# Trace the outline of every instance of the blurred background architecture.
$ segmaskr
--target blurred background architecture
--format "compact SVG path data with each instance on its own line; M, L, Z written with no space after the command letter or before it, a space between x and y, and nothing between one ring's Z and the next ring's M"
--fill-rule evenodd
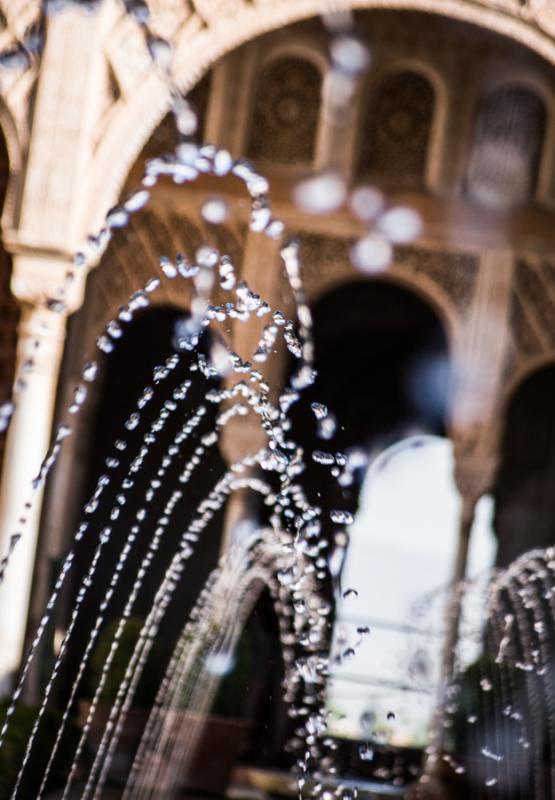
M465 628L461 609L444 629L451 583L510 565L526 551L555 545L555 145L555 8L550 0L370 0L337 4L354 12L357 36L369 47L370 64L347 107L337 113L338 80L329 60L329 33L319 16L324 4L315 0L151 0L152 28L175 46L174 74L200 115L200 138L250 160L269 177L274 211L300 240L304 281L313 313L317 380L309 393L332 410L338 422L337 450L361 449L368 458L342 496L355 515L341 582L358 590L358 600L337 605L335 627L369 626L374 632L353 666L341 665L330 691L330 708L339 710L335 731L352 774L371 790L403 792L433 726L434 692ZM44 51L32 65L0 64L0 179L3 201L0 276L0 390L7 400L16 371L25 385L1 445L0 544L3 555L19 525L25 530L0 591L0 684L7 694L39 620L76 526L133 397L168 349L192 298L168 284L125 333L47 484L42 503L20 522L30 486L52 437L54 415L71 399L82 366L104 324L158 266L158 254L184 251L190 259L205 239L232 257L240 275L274 306L290 312L292 304L279 259L279 246L248 229L249 210L236 179L200 178L192 188L164 182L88 274L75 267L73 256L119 198L140 183L144 161L175 146L167 85L152 66L142 33L117 1L105 0L92 13L73 6L47 16ZM295 201L295 187L312 174L324 171L374 188L373 203L415 208L423 223L417 241L396 246L391 267L371 276L353 264L352 251L366 227L347 205L319 215ZM280 793L284 711L279 700L279 646L268 598L262 594L250 623L258 678L246 705L261 739L251 736L242 761L252 765L249 791ZM189 610L224 544L227 528L263 513L238 494L205 542L197 571L182 591L182 607ZM211 462L212 477L257 445L259 432L238 416ZM0 43L5 49L38 18L38 2L0 0ZM26 689L29 703L39 698L48 666L72 609L70 590ZM375 776L357 746L368 738L364 722L381 732L386 750ZM551 778L539 794L525 788L471 788L465 797L552 797ZM238 325L227 332L234 351L254 348L260 333ZM208 223L198 209L215 194L228 205L225 222ZM265 376L275 392L284 385L291 368L285 351ZM307 449L319 446L301 412L293 421ZM317 467L307 468L308 493L321 494ZM70 272L74 277L63 303L51 294ZM480 654L474 641L462 657L471 666ZM537 744L538 769L550 770L544 748ZM394 749L409 754L398 768L391 760ZM451 777L444 788L438 796L457 797ZM84 552L76 569L82 577L90 554ZM478 628L483 609L468 613ZM335 496L318 500L333 509Z

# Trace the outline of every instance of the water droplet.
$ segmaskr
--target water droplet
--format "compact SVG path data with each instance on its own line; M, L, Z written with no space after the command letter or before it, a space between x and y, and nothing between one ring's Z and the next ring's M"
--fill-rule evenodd
M344 203L347 192L345 181L341 175L331 172L325 172L300 182L295 188L293 194L293 200L296 206L305 213L314 214L325 214L338 210Z
M132 430L136 429L139 423L140 419L140 414L136 413L131 414L127 421L126 420L125 426L128 430Z
M368 743L364 743L359 746L359 756L362 761L372 761L374 758L374 750L372 746Z
M369 51L365 44L352 36L342 35L333 38L330 47L330 52L332 60L335 66L347 73L355 75L363 71L368 67L370 60L370 56Z
M339 509L333 509L330 513L330 518L333 523L334 521L336 525L352 525L354 518L350 511L342 511Z
M179 132L184 136L193 136L197 130L198 120L195 111L188 101L184 97L180 96L174 100L173 110L176 126Z
M146 38L148 49L152 59L157 65L166 70L170 67L172 58L172 49L170 44L166 39L148 34Z
M173 263L166 257L162 256L159 260L159 264L161 269L165 276L171 279L175 278L177 275L177 269Z
M353 190L349 198L349 205L351 210L356 217L362 221L369 222L375 219L383 209L384 201L382 193L376 189L368 186L361 186Z
M123 331L121 327L113 320L107 324L106 328L107 332L111 337L115 339L119 339L123 335Z
M380 272L386 269L391 263L393 256L393 251L390 243L381 235L377 233L371 233L356 242L351 249L350 254L351 261L353 265L362 272L371 274Z
M124 209L128 212L135 212L139 210L145 206L148 201L150 196L150 192L144 189L138 191L133 194L125 201L124 205Z
M97 376L98 368L98 364L94 361L90 361L85 364L82 371L82 376L85 381L89 382L93 382Z
M378 224L378 229L391 243L398 244L404 244L412 242L421 235L423 228L422 220L419 214L411 208L399 206L391 209L384 213L380 218Z
M195 255L196 260L199 265L206 268L212 268L218 263L219 255L217 249L208 245L205 245L198 249Z
M205 221L211 224L221 224L227 219L229 211L227 202L221 198L211 198L204 202L201 208L201 215Z
M128 213L124 207L118 205L109 210L106 216L106 221L107 225L113 228L117 228L124 227L127 223L129 219Z
M151 293L155 291L160 285L160 279L156 277L151 277L146 283L144 288L147 293Z
M312 453L312 459L317 463L324 465L332 465L335 461L333 454L323 451L317 450Z
M216 175L221 176L228 174L233 165L233 159L229 152L225 150L218 150L214 157L214 171Z
M108 354L112 352L114 348L113 342L105 335L100 335L96 340L97 345L100 350Z
M326 406L320 403L315 402L311 403L311 408L317 420L323 420L328 414L328 410Z
M337 425L334 415L328 414L325 419L322 419L319 423L317 433L320 438L326 440L330 440L335 433Z
M497 762L501 762L503 760L503 756L495 753L487 746L484 746L481 750L482 755L487 758L493 760Z

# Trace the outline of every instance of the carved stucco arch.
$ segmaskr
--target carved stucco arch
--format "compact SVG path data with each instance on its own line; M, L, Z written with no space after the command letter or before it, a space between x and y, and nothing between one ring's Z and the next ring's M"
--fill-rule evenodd
M461 323L455 308L447 296L432 279L425 275L414 276L404 269L393 264L387 271L376 276L376 280L397 286L412 294L432 311L442 326L447 340L449 357L453 358L459 344L462 331ZM344 273L327 280L320 280L318 284L318 291L310 294L309 300L311 305L319 302L323 296L339 288L347 283L371 283L373 279L357 274Z
M213 13L203 14L209 25L192 34L190 26L186 22L176 35L174 70L181 89L186 91L196 83L208 68L228 52L265 33L319 14L326 10L349 9L383 9L420 11L448 17L479 26L513 39L555 64L555 16L547 3L522 8L512 0L504 0L505 11L495 0L482 0L481 4L467 0L340 0L324 4L319 0L278 0L268 4L260 2L233 8L233 17L228 15L225 3L214 4L204 3ZM87 201L84 206L87 210L83 224L86 232L99 226L106 211L117 199L130 169L145 143L169 109L169 92L160 77L153 70L139 85L129 97L118 102L119 108L114 108L112 121L91 164ZM539 28L540 24L552 26L550 31Z
M314 40L298 37L292 37L291 40L273 42L265 49L256 65L259 75L250 75L248 96L248 111L242 125L241 137L245 150L250 137L253 111L259 84L258 77L263 70L282 60L289 59L297 59L305 62L317 70L323 86L329 64L325 50ZM323 104L320 104L314 151L313 164L318 163L322 148ZM284 165L280 165L282 170Z
M393 59L377 69L371 70L364 93L359 114L359 119L364 119L368 105L379 94L381 85L390 77L403 73L412 73L425 79L430 84L434 98L433 115L426 157L426 165L424 179L427 186L434 188L438 186L444 147L444 138L449 110L450 98L447 84L438 69L421 57L400 57ZM356 144L357 153L360 148L360 139ZM359 137L362 130L359 125Z
M18 191L22 170L22 149L20 137L15 119L5 101L0 98L0 129L5 141L9 164L9 180L2 212L1 226L3 231L12 229L17 211L16 205L18 196Z

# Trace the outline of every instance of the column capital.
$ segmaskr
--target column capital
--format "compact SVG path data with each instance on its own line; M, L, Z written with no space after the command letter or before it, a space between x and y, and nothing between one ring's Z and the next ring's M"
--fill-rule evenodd
M14 249L11 283L11 292L23 304L33 306L43 306L48 309L56 311L60 316L64 316L78 309L82 304L84 296L86 273L85 269L75 267L72 255L56 251L32 249L19 252Z
M481 496L492 490L498 466L498 459L495 455L485 456L455 457L455 481L463 503L463 518L472 517L476 504Z

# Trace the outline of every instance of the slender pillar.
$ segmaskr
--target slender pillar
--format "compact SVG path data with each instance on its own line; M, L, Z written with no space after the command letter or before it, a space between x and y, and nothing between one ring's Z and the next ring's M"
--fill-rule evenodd
M454 678L456 662L456 651L459 635L462 603L464 598L462 583L465 579L470 540L475 517L476 506L480 497L490 490L496 473L497 463L496 453L488 430L484 429L482 437L484 441L484 451L490 450L487 458L482 452L481 458L465 458L460 454L456 457L455 478L462 500L460 516L458 546L453 567L452 577L446 611L446 634L443 651L441 680L442 689L434 722L433 739L433 750L427 762L426 771L428 775L433 774L437 768L441 769L441 763L438 759L444 745L444 719L445 693ZM459 439L455 441L455 452L465 449L465 443Z
M38 473L49 444L56 389L65 333L65 318L40 306L25 305L22 310L17 353L17 375L23 370L24 387L15 396L16 407L7 436L4 465L0 490L0 550L3 555L7 552L11 535L21 532L21 537L14 549L0 589L0 692L8 689L11 678L19 666L23 646L39 526L42 494L40 490L36 493L31 509L24 506L32 496L32 482ZM24 364L29 364L29 371L25 372Z
M14 396L15 410L9 425L0 488L0 558L7 553L13 534L22 534L13 551L0 590L0 694L8 692L13 675L19 666L23 648L41 514L42 489L33 492L32 483L49 448L57 386L66 330L66 315L81 305L84 287L85 273L78 275L68 288L60 311L47 308L45 300L60 288L72 263L65 257L47 252L35 251L14 256L12 275L12 292L21 302L21 317L18 330L16 372L23 384ZM32 499L31 507L25 506Z
M447 609L447 631L444 648L442 676L444 685L448 686L453 677L455 665L455 655L459 632L462 595L461 590L461 583L465 577L470 538L474 520L477 499L472 498L463 498L459 528L459 536Z
M280 243L263 235L249 231L242 265L241 276L249 285L256 292L275 309L281 308L286 313L291 310L283 307L278 301L283 267L279 255ZM245 417L234 417L223 430L220 442L220 449L227 463L232 464L266 446L267 438L260 424L260 420L252 412ZM263 317L257 325L254 318L249 325L236 321L233 327L232 347L242 358L250 360L257 347L263 327L269 321L269 317ZM227 505L221 549L224 553L233 539L233 530L249 515L249 490L240 490L231 496ZM274 400L279 394L283 380L284 359L282 350L276 342L276 350L265 363L256 365L272 388L271 395ZM230 386L239 380L237 376L232 376L227 380Z

